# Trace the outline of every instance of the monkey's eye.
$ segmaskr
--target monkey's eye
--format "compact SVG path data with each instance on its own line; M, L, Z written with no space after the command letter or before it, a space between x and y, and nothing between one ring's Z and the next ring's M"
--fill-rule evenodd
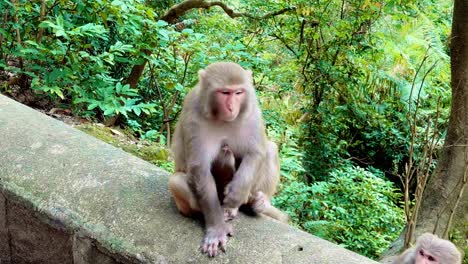
M234 93L237 95L240 95L244 93L244 90L238 90Z
M419 254L422 256L424 256L424 251L423 250L419 250Z
M434 262L435 260L435 258L434 257L429 255L428 258L429 261Z
M224 95L230 95L231 93L231 91L227 90L218 90L218 92Z

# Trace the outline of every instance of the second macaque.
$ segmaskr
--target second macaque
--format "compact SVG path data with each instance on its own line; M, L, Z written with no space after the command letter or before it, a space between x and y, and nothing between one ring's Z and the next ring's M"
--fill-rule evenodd
M279 164L277 145L267 139L260 109L259 109L252 82L252 73L235 63L222 62L211 64L205 69L199 71L199 82L185 98L181 116L176 126L172 148L175 161L175 172L170 178L169 187L180 213L189 216L201 212L205 219L206 233L202 243L202 251L213 257L226 247L227 237L233 233L233 228L227 221L235 216L239 207L244 204L250 205L255 212L270 216L281 221L287 221L287 215L271 205L270 199L275 192L279 177Z
M425 233L418 238L414 247L408 249L401 254L392 264L461 264L461 255L453 243L450 242L450 241L439 238L435 235L429 233Z

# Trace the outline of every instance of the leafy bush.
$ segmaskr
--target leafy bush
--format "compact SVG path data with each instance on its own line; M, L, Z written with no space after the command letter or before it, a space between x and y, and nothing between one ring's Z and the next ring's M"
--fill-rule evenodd
M330 173L329 180L314 183L309 186L305 182L293 181L288 181L284 183L280 192L274 199L274 203L283 209L290 215L293 222L306 231L344 246L349 249L372 258L377 258L399 234L404 224L404 211L396 204L401 195L397 193L392 183L384 179L382 173L377 170L371 172L358 167L347 166L341 169L337 169Z
M22 68L6 67L8 71L19 72L31 78L31 88L48 95L55 101L70 105L71 108L82 115L95 116L96 112L105 116L136 114L155 112L155 103L144 101L138 90L125 85L125 78L133 64L140 63L143 55L142 47L164 43L164 36L168 34L165 22L154 20L154 11L137 1L128 1L97 2L81 1L62 1L59 8L46 1L45 4L52 6L45 13L41 13L40 2L21 1L12 4L0 3L0 8L16 17L22 23L17 23L12 19L4 22L2 33L13 44L0 46L0 54L12 55L21 60ZM16 27L20 33L21 44L12 42Z
M322 105L317 109L320 122L314 122L308 125L311 141L304 143L309 157L308 168L313 179L323 180L323 175L327 175L336 164L353 162L362 166L373 166L383 171L387 171L393 175L398 175L403 167L408 152L410 131L408 121L405 114L404 104L397 99L393 100L388 99L383 102L375 102L357 96L344 104L338 105L334 101L327 105Z

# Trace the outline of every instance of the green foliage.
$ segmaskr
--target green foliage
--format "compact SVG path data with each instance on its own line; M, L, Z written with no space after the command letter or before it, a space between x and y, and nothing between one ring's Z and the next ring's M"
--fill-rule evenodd
M288 13L273 20L262 21L260 33L262 39L273 40L284 48L266 45L262 41L262 55L274 63L271 72L282 72L275 80L283 85L281 91L287 91L283 99L293 94L302 94L300 108L308 116L301 125L301 139L299 143L305 154L303 163L310 179L324 179L335 165L352 162L362 166L374 166L391 175L402 173L409 146L409 113L413 111L417 99L420 106L417 125L419 130L429 126L443 131L446 127L445 121L435 124L427 121L429 116L434 116L438 99L446 107L450 99L448 58L445 40L449 30L449 5L447 1L439 3L445 19L437 18L435 8L426 9L409 2L404 5L397 1L391 1L383 5L379 2L359 1L342 2L337 0L318 2L297 0L287 3L297 7L296 13ZM253 1L252 10L267 8L261 1ZM299 81L291 85L290 75L294 70ZM442 120L447 120L448 107L442 108ZM422 147L422 140L415 144Z
M343 245L349 249L370 257L377 258L399 234L404 225L404 212L397 204L401 195L397 193L392 183L384 179L384 175L376 169L373 173L357 167L346 167L332 171L328 181L316 182L310 185L299 181L289 181L283 184L282 190L274 199L275 204L284 209L298 226L311 233L326 239Z
M139 116L143 111L146 115L155 111L155 104L150 102L143 102L138 90L130 88L124 84L125 72L118 72L119 68L141 62L142 52L141 48L158 42L160 37L166 34L165 24L154 20L154 12L135 1L114 1L106 4L86 1L69 1L61 2L62 7L68 6L74 8L74 12L69 12L63 8L54 8L48 12L42 21L38 21L39 13L39 3L23 1L15 6L8 5L9 12L16 15L20 21L29 21L31 22L18 24L12 21L5 24L5 34L11 37L15 28L19 28L21 33L22 45L17 45L11 53L24 61L25 68L19 70L32 78L31 88L49 95L55 100L59 99L70 104L77 111L89 115L94 115L92 110L96 109L105 116L111 116L119 114L126 116L129 112ZM7 47L2 45L2 52L8 54ZM136 60L128 59L132 57L138 58ZM37 32L42 29L42 33ZM96 12L97 7L100 11Z
M356 96L350 96L346 103L333 107L333 104L319 106L317 110L322 123L312 123L308 125L313 136L311 141L304 144L309 148L308 152L312 159L309 165L314 173L314 178L324 177L318 173L326 173L344 158L357 164L364 165L371 164L376 167L397 174L405 161L404 159L408 153L409 131L408 121L406 117L404 105L398 100L389 100L379 103L368 98ZM332 118L324 118L329 115ZM394 111L398 108L400 112Z

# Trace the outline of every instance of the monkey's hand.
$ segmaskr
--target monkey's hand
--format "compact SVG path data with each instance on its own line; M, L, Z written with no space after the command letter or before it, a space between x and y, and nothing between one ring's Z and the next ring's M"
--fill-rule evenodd
M231 181L226 187L224 192L225 196L224 201L223 199L223 204L225 208L238 208L243 204L247 202L248 193L244 191L243 190L243 189L236 185L235 181Z
M204 236L202 247L201 246L202 252L207 254L211 257L217 256L221 249L225 253L228 236L233 236L233 230L232 225L227 223L218 224L207 228L205 238Z
M239 209L237 208L224 208L224 220L225 222L233 220L237 215Z

